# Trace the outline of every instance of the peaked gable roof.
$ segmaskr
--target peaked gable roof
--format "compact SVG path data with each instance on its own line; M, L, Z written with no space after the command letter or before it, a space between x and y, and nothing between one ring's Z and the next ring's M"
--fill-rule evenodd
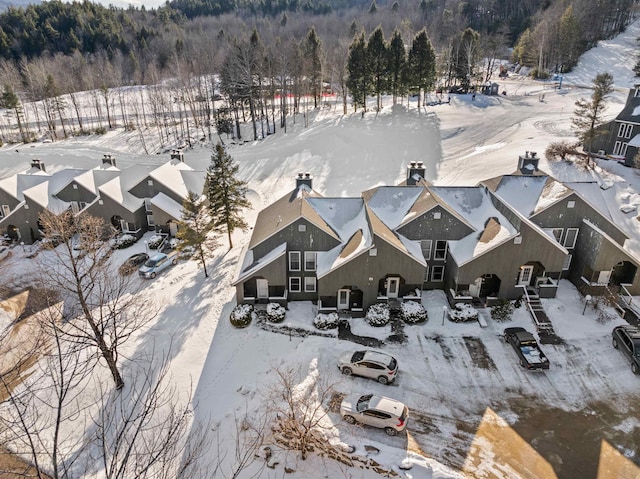
M142 204L142 200L129 193L129 190L139 183L141 179L145 178L152 167L144 165L135 165L122 171L122 173L98 187L100 195L104 195L109 197L116 202L120 204L129 211L133 212L140 208Z
M98 167L82 173L75 177L72 181L73 181L93 193L98 194L98 187L117 176L122 172L117 168L110 165L107 167Z
M70 203L58 199L55 195L62 188L68 184L74 178L86 170L77 169L64 169L53 174L46 179L48 180L23 191L24 196L39 205L50 210L55 213L59 213L69 207Z
M498 182L483 183L500 198L525 217L530 217L536 210L548 184L555 181L551 177L540 175L531 176L527 175L505 175L500 177Z
M23 201L24 197L23 192L30 188L48 180L51 175L36 168L31 168L23 173L19 173L0 180L0 188L8 194L19 201Z
M367 205L385 225L392 229L396 229L401 224L402 224L416 202L421 196L425 188L421 186L381 186L366 192Z
M640 95L636 96L637 89L633 87L630 91L628 96L624 107L620 113L616 116L615 121L619 122L623 122L634 123L640 124Z
M303 218L310 222L332 237L339 241L340 239L326 222L308 202L307 198L321 197L320 194L305 185L300 186L259 212L249 244L249 249L253 248L298 219Z

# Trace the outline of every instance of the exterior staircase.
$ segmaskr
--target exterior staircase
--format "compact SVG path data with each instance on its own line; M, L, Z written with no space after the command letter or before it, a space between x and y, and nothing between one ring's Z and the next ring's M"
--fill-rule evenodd
M523 288L524 293L523 298L526 302L527 308L531 315L537 330L539 334L551 335L555 335L555 330L542 305L539 297L535 291L528 288Z

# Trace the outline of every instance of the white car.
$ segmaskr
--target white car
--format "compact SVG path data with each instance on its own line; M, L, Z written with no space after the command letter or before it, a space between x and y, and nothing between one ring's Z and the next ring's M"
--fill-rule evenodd
M351 424L358 423L384 429L385 433L393 437L405 429L409 413L407 406L396 400L386 397L368 394L370 395L357 396L352 398L346 398L342 401L340 409L341 415L345 421Z
M338 367L344 375L355 375L374 379L383 384L388 384L394 381L398 372L398 363L395 358L385 353L369 350L359 350L361 351L348 352L341 355L338 363Z

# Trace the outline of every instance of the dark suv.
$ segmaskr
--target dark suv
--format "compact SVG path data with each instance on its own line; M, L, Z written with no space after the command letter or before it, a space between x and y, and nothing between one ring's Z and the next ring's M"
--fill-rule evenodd
M613 329L612 336L612 343L614 348L619 349L626 355L631 362L631 369L634 374L640 374L640 329L632 326L618 326Z

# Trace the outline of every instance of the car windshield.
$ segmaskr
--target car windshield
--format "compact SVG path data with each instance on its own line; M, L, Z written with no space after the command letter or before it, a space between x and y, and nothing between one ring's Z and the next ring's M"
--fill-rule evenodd
M157 259L148 259L144 264L144 266L149 267L155 267L159 260Z
M368 409L368 405L372 395L364 395L359 398L356 407L357 412L361 412L364 410Z
M397 365L397 363L396 359L392 357L388 365L388 368L391 370L395 370Z
M356 362L360 361L364 358L365 352L363 351L356 351L353 355L351 359L352 362Z
M406 420L408 413L408 408L405 406L402 413L400 417L401 420L404 421Z

